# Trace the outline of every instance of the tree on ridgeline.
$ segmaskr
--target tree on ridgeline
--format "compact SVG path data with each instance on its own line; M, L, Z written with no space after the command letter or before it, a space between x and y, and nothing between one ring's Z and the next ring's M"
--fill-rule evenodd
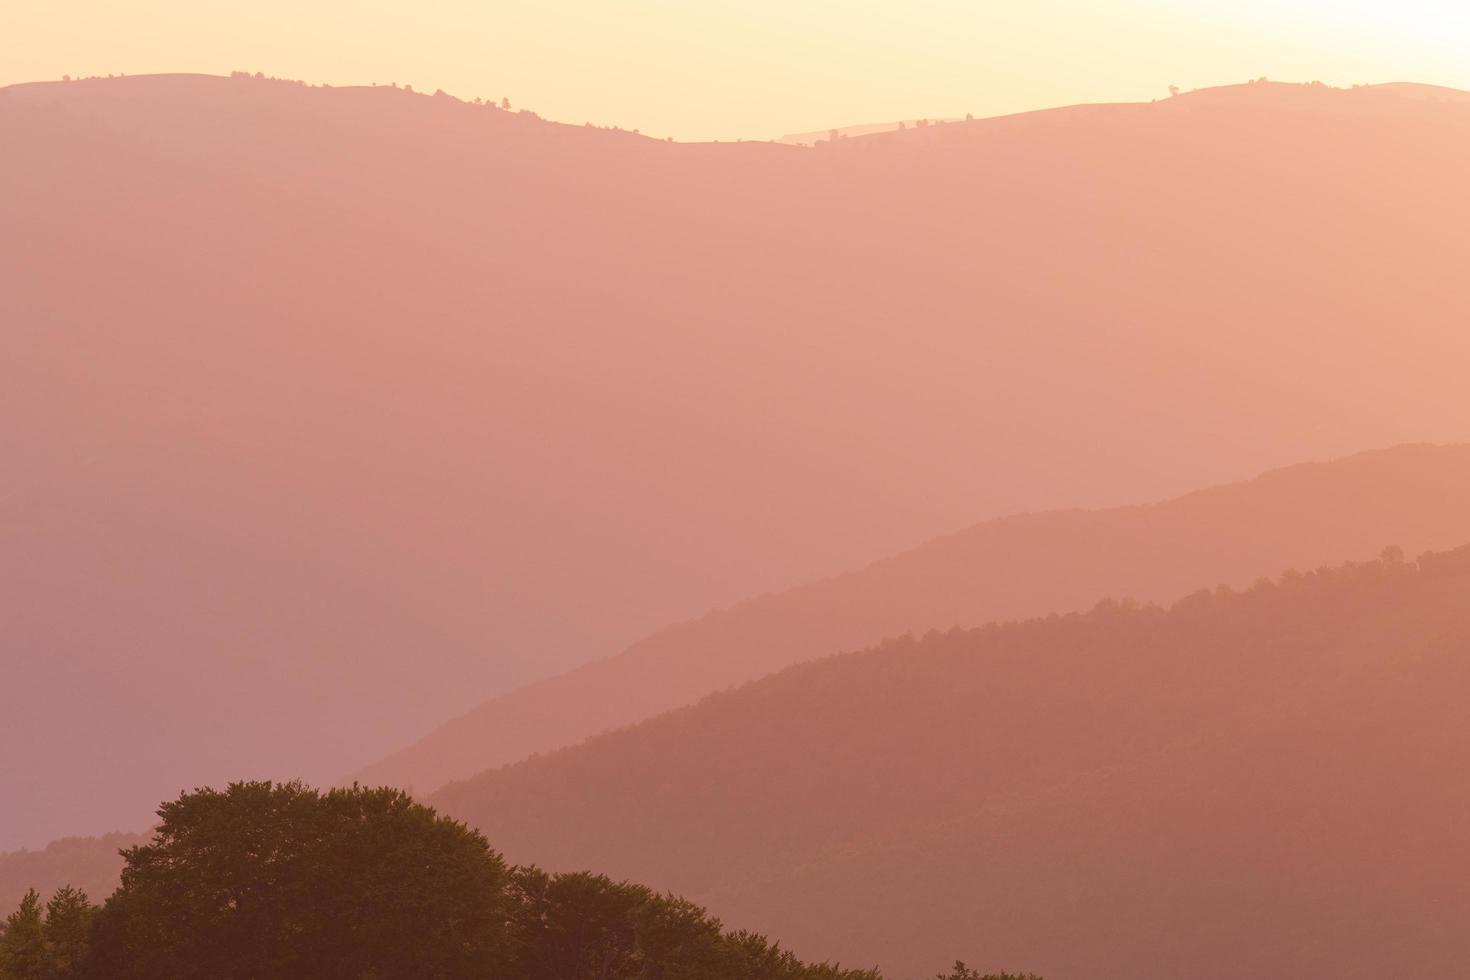
M1043 980L1037 975L1032 973L1016 974L1006 972L982 974L972 968L967 967L963 961L956 961L952 971L935 976L935 980Z

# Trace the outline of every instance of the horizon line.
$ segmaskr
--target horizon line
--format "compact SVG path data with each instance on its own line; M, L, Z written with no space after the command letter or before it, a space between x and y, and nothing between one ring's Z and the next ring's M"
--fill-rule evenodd
M1432 83L1400 80L1333 85L1319 80L1295 81L1264 77L1182 90L1170 85L1168 95L1147 102L1139 100L1105 100L1058 103L987 115L945 116L911 116L887 121L858 123L785 133L772 137L719 137L707 139L687 139L660 137L611 123L577 122L546 117L530 107L509 105L479 96L468 99L437 87L433 92L415 88L411 83L379 82L344 84L316 82L236 69L227 74L165 71L82 76L64 75L59 79L34 79L0 84L0 94L17 88L138 79L176 79L249 80L302 86L313 89L367 90L382 89L431 98L444 96L466 105L483 105L518 114L525 114L549 123L573 127L587 127L624 132L657 141L695 145L710 143L768 143L806 147L825 140L832 133L857 138L898 131L911 126L1010 119L1040 113L1090 107L1114 107L1150 105L1196 94L1263 84L1290 87L1318 87L1337 92L1403 87L1442 91L1470 97L1470 90Z

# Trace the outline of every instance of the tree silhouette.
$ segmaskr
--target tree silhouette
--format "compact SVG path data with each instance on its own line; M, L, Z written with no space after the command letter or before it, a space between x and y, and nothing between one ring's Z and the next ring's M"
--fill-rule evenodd
M7 980L45 980L47 961L39 895L33 888L24 897L18 909L7 917L0 933L0 976Z
M506 866L479 833L439 816L398 790L351 788L320 793L296 783L249 782L187 794L159 809L161 824L152 843L127 850L121 887L101 909L93 936L96 970L116 980L168 977L231 980L277 977L433 977L493 975L504 967Z
M952 971L937 975L934 980L1043 980L1040 976L1031 973L1021 974L1012 974L1007 972L982 974L975 970L966 966L964 962L957 960Z
M187 793L160 808L161 823L150 843L126 849L122 885L98 911L79 889L61 888L43 910L33 889L0 930L0 980L418 980L480 980L493 977L550 980L883 980L875 971L806 964L753 932L726 933L718 919L689 901L588 872L551 875L532 867L509 869L478 832L438 815L397 790L353 788L318 792L298 783L251 782Z
M81 975L81 971L88 961L92 923L96 909L82 890L67 885L56 891L46 906L46 915L43 929L48 961L48 976L54 980Z

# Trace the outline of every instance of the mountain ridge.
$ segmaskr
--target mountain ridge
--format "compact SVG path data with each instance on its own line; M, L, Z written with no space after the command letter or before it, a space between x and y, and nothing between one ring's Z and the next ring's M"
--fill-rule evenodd
M0 615L23 650L13 685L34 695L6 708L21 730L52 730L43 703L70 705L75 722L47 738L47 759L12 744L0 757L22 787L0 832L0 847L147 823L156 800L223 779L292 774L319 785L372 762L493 695L612 652L707 609L823 577L994 514L1156 499L1285 463L1412 441L1466 442L1470 303L1458 279L1470 256L1470 112L1465 107L1324 90L1259 88L1246 108L1196 98L931 128L811 150L760 143L676 144L428 95L319 88L260 79L122 79L55 83L0 95L1 160L0 333L0 435L12 473L0 514ZM55 767L89 776L58 785Z
M565 745L688 703L723 687L756 679L769 671L906 633L1084 608L1105 596L1167 602L1211 579L1242 586L1271 567L1318 567L1395 544L1416 552L1470 535L1470 517L1457 521L1459 495L1470 495L1470 448L1419 445L1362 453L1339 460L1301 464L1147 505L1015 515L970 526L849 572L777 594L767 594L666 627L618 654L487 702L378 764L347 777L357 782L413 785L428 793L444 782ZM1054 582L1049 563L1078 562L1073 583ZM1137 568L1140 552L1174 563L1168 573ZM1335 493L1354 502L1325 508L1317 497ZM691 677L703 667L710 679ZM646 692L663 686L663 697Z
M1455 923L1470 853L1453 829L1466 797L1464 695L1470 688L1470 559L1469 546L1405 562L1397 555L1262 581L1245 590L1202 590L1165 608L1104 602L1088 612L930 635L807 663L597 739L445 787L432 803L502 840L509 856L558 865L598 856L616 874L635 873L813 947L913 975L937 967L924 946L979 934L1000 963L1025 959L1049 976L1131 977L1160 976L1285 978L1320 971L1351 978L1440 976L1465 955L1466 939Z

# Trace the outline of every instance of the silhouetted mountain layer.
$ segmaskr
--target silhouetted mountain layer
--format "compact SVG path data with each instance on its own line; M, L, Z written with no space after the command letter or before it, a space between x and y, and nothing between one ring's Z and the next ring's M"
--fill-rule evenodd
M473 823L503 846L508 858L568 867L592 864L689 895L717 912L774 931L813 954L872 963L903 976L934 970L933 951L966 942L996 964L1024 962L1051 978L1439 978L1458 974L1469 960L1470 850L1464 832L1470 773L1470 548L1405 563L1394 558L1263 581L1245 592L1201 591L1166 609L1104 603L1091 612L927 636L812 662L614 734L446 787L432 803Z
M1412 554L1470 535L1470 447L1408 446L1274 471L1250 481L1206 490L1156 504L1092 512L1078 511L1025 515L985 523L836 578L746 602L661 631L618 655L496 699L354 778L364 784L415 787L426 794L441 784L647 718L801 661L907 634L1082 609L1109 595L1161 602L1174 600L1202 581L1242 587L1256 580L1263 568L1313 568L1398 545ZM61 841L42 851L0 854L0 904L34 886L47 893L71 881L84 881L93 896L111 893L121 864L113 836Z
M354 777L365 783L416 787L421 791L652 716L800 661L870 645L888 637L1087 608L1106 595L1168 603L1206 582L1243 586L1272 569L1315 567L1373 555L1393 544L1413 554L1470 537L1470 447L1411 446L1274 471L1258 478L1146 506L1025 515L984 523L839 577L747 601L653 634L619 654L495 699Z
M1403 442L1470 440L1469 338L1470 106L1387 91L1258 85L1135 106L1095 107L913 129L807 148L762 143L679 145L387 88L329 89L258 79L171 75L15 86L0 91L0 446L0 618L19 663L7 666L5 716L17 731L47 731L41 749L13 739L0 752L10 782L0 847L145 822L154 802L188 786L258 776L332 780L493 695L616 651L660 626L738 598L813 580L992 514L1153 499L1285 463Z

